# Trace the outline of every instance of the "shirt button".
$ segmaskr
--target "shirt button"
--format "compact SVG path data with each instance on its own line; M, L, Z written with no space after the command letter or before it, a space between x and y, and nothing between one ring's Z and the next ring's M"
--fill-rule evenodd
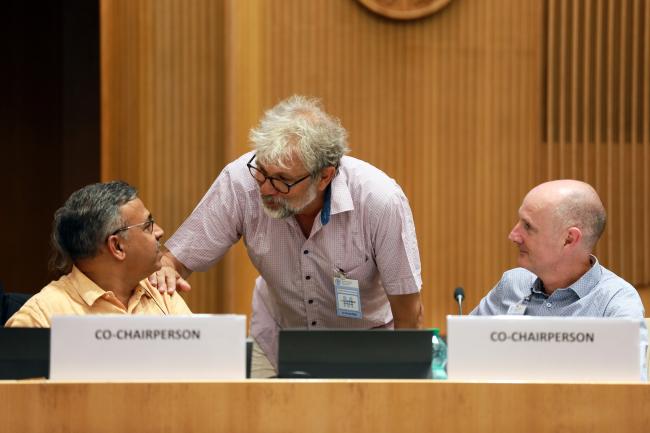
M314 326L318 323L316 321L312 321L311 324L313 326Z
M313 300L311 299L309 300L308 301L309 304L313 304Z
M546 304L546 307L551 308L552 306L552 302L551 304L550 302Z
M305 280L309 280L312 278L309 276L304 277L307 279Z
M309 251L308 250L304 250L303 252L305 255L308 254Z

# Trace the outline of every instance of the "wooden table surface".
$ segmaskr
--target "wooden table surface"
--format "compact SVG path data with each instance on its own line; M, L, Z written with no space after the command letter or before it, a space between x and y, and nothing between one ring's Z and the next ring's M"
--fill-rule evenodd
M374 432L600 432L615 433L650 432L650 385L638 383L479 383L439 381L393 380L253 380L224 382L160 383L119 382L69 383L36 381L0 381L0 431L5 432L233 432Z

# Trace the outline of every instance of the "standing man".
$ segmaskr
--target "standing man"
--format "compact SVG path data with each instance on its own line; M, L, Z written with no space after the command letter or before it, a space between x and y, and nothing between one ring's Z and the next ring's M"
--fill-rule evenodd
M249 133L254 151L245 154L225 167L193 212L168 241L162 270L149 278L161 291L188 290L189 286L184 279L193 271L204 271L214 264L243 236L249 257L259 273L253 292L251 331L254 343L252 376L257 377L274 376L276 371L278 331L284 328L420 328L422 323L420 260L412 215L408 201L397 183L372 165L348 156L347 133L338 120L326 114L315 100L294 96L280 103L265 113L258 127Z
M639 320L641 327L641 364L644 377L647 345L647 331L644 319L644 308L636 290L632 285L599 264L592 252L605 227L606 213L598 194L591 186L583 182L572 180L560 180L543 183L534 188L527 194L519 211L519 220L509 235L509 239L516 244L519 250L518 261L520 267L506 272L497 284L470 314L477 315L521 314L539 316L625 317Z

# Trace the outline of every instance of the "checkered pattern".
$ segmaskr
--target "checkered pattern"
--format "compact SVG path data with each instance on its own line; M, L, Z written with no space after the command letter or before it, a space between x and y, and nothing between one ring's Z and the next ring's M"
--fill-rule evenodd
M518 268L505 272L499 282L470 314L475 315L506 315L510 307L521 302L526 306L525 314L533 316L553 316L618 317L639 319L641 328L641 338L640 345L642 370L645 381L647 372L646 361L646 353L648 345L648 333L644 318L644 307L636 289L622 278L600 265L596 257L592 256L593 264L589 271L569 287L558 289L549 296L543 292L541 280L534 274L522 268Z
M248 153L226 166L193 212L165 245L186 267L194 271L206 270L220 259L234 243L243 237L250 259L260 274L254 289L251 334L274 363L276 358L278 329L283 328L365 328L392 326L392 315L386 295L417 293L421 286L419 254L412 215L408 202L400 187L384 173L369 164L351 157L343 157L338 174L332 182L330 220L322 226L320 214L316 217L310 236L306 239L294 217L280 220L268 217L263 211L258 185L245 166L253 153ZM338 268L348 277L359 281L363 319L337 317L333 277Z

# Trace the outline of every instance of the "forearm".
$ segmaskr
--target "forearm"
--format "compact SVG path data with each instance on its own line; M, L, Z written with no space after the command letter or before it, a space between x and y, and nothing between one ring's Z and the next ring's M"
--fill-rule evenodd
M399 318L394 315L394 325L395 329L405 328L406 329L421 329L423 325L423 314L421 310L419 313L408 317L403 317Z
M192 271L185 267L170 251L166 250L163 255L161 262L162 266L167 266L172 268L176 270L180 274L182 278L186 279L191 275Z
M415 294L403 295L394 295L388 297L393 315L394 323L394 327L397 329L403 328L410 329L421 329L423 326L423 307L421 301L420 293L413 293Z

